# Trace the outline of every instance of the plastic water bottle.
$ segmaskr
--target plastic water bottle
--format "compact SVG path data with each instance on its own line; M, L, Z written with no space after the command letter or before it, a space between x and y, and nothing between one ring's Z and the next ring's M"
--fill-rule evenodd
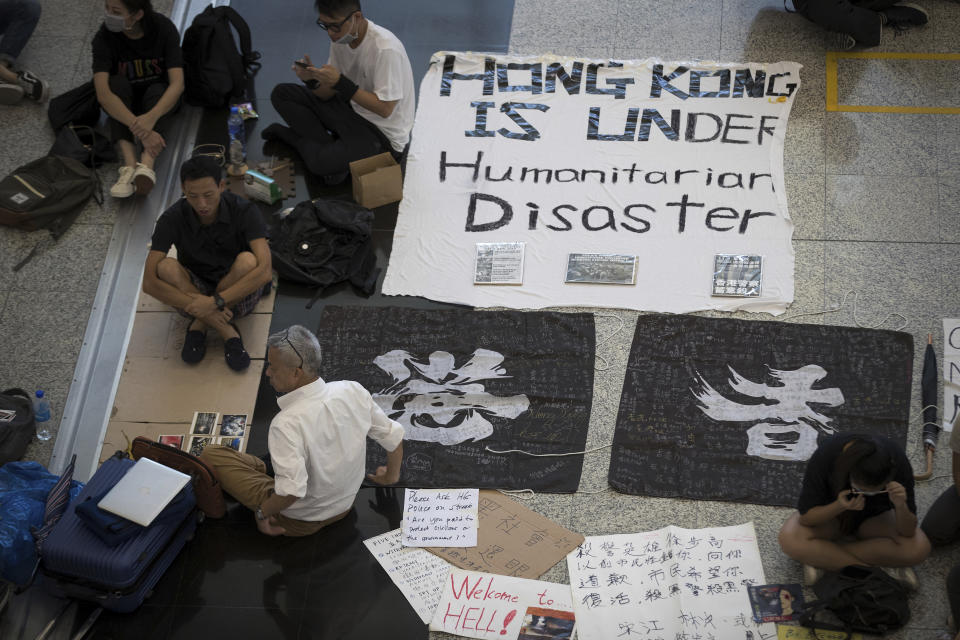
M235 167L239 167L244 164L246 155L245 136L245 129L243 119L239 112L239 106L231 106L228 121L228 128L230 141L229 148L229 155L230 163Z
M49 429L49 423L51 415L49 400L46 398L43 390L37 390L35 394L34 405L36 428L36 435L39 441L48 441L52 435Z

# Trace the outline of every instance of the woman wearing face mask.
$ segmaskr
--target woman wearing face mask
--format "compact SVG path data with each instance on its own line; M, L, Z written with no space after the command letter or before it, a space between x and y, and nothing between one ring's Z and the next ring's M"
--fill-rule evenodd
M804 564L804 582L809 585L815 583L825 570L836 571L850 565L882 567L910 588L917 588L917 579L911 567L923 561L930 552L930 542L917 524L913 474L910 463L901 447L884 437L842 433L825 438L808 462L798 503L798 512L789 517L782 527L779 536L780 547L790 557Z
M99 103L110 118L111 137L118 146L122 161L117 182L110 189L111 196L121 198L149 193L155 183L154 162L167 143L165 139L169 117L178 107L184 84L179 32L169 19L153 11L150 0L105 0L104 22L93 39L93 60L94 82ZM137 141L143 148L138 162L137 156Z

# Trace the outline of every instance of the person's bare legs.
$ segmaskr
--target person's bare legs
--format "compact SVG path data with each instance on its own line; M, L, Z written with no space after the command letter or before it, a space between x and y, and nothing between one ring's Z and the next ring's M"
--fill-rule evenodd
M793 513L782 526L779 536L780 545L785 554L801 563L828 570L837 571L848 565L891 567L914 566L923 561L930 552L930 544L922 530L918 527L913 537L901 536L896 532L894 514L892 510L866 520L857 530L857 540L839 540L839 527L835 521L818 527L805 526L799 522L799 513Z
M136 146L130 141L122 139L117 142L117 147L120 153L123 163L123 165L131 168L135 167L137 163L136 156Z
M0 62L0 81L13 84L18 82L17 74L9 67L5 63Z
M257 266L257 260L254 253L245 251L238 254L227 274L217 283L215 290L221 292L235 284ZM214 327L221 335L225 340L239 336L239 334L233 326L228 323L224 322L222 328Z
M174 258L166 257L157 264L157 275L159 279L173 286L183 293L190 295L203 295L192 282L190 275L184 267ZM205 331L209 325L222 334L224 325L232 331L232 327L223 319L221 314L214 314L208 318L212 321L208 324L205 320L195 317L189 328L192 331Z

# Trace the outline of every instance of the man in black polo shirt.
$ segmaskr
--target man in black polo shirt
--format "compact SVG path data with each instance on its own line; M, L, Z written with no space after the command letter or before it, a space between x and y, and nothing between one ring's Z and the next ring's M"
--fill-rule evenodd
M143 282L144 292L178 309L184 315L193 319L187 330L181 356L186 363L197 363L204 357L206 349L206 330L210 326L223 336L225 361L233 370L240 371L249 366L250 358L243 346L240 334L232 320L250 313L263 293L269 292L272 275L271 258L262 217L255 205L225 190L220 166L211 157L199 156L182 163L180 177L184 197L165 211L157 221L145 267ZM177 246L177 258L167 257L171 245Z

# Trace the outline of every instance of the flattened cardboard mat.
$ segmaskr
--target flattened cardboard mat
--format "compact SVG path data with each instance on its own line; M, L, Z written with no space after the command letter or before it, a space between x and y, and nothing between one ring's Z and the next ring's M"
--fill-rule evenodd
M913 352L912 336L906 333L831 326L680 316L640 316L637 324L622 391L609 473L611 487L632 494L795 506L807 461L823 437L835 432L879 434L905 445L911 395Z
M169 306L147 294L141 293L112 414L101 449L101 461L127 445L127 441L140 434L155 441L162 435L184 435L183 448L189 446L191 422L195 411L215 411L221 414L253 414L260 378L263 370L266 346L276 289L274 285L269 295L262 297L251 314L236 321L252 361L248 370L237 373L228 368L223 357L223 341L215 331L208 331L206 358L195 366L184 363L180 355L188 321ZM239 446L245 450L249 437L247 432Z
M498 450L518 449L535 453L563 453L584 450L592 400L595 334L591 314L527 313L513 311L431 310L331 306L323 309L317 332L323 351L322 377L329 380L346 379L360 382L390 417L405 426L404 457L400 486L423 488L477 487L523 489L562 493L576 491L582 467L582 456L546 457L491 453L486 448ZM372 442L367 446L367 468L385 464L385 451Z
M476 546L464 548L448 547L433 547L426 549L462 569L530 579L536 579L564 558L584 541L584 536L569 530L496 491L482 489L479 494L478 511L478 537Z

